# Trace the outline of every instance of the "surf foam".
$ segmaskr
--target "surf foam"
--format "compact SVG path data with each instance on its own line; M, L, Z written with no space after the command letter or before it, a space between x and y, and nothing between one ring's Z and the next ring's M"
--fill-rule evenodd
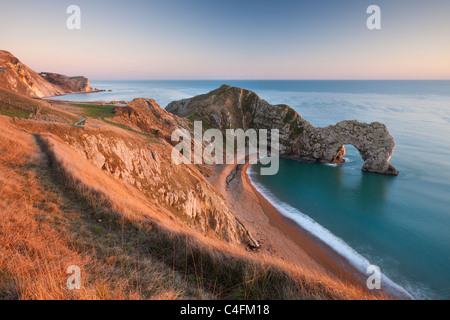
M293 221L329 246L331 248L343 257L354 267L363 274L367 274L367 267L372 264L365 258L352 248L343 240L332 233L327 229L305 214L288 204L281 201L269 190L264 186L256 181L253 176L257 176L257 173L252 171L250 165L247 170L247 174L252 184L282 215ZM398 296L412 299L413 297L409 292L382 273L381 278L382 285L390 292Z

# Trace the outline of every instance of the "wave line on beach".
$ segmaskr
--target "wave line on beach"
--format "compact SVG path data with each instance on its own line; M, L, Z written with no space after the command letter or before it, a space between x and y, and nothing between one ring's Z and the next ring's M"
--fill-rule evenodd
M335 235L330 231L302 212L277 198L273 193L260 183L258 183L253 177L259 174L249 169L253 166L249 166L247 170L247 174L252 184L282 215L291 220L304 229L323 242L336 252L347 260L354 267L363 274L367 274L367 269L371 264L369 261L352 248L343 240ZM393 293L397 296L405 296L413 300L413 296L404 288L396 283L384 274L382 272L381 279L382 283L388 291Z

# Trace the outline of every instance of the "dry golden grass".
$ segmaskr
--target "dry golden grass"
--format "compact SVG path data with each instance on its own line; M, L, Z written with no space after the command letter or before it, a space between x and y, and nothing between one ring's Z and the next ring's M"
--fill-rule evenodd
M292 266L268 256L257 258L241 247L210 238L198 233L172 218L170 212L152 203L139 191L99 170L52 134L32 134L17 128L8 118L0 117L0 298L39 299L178 299L183 298L228 299L372 299L377 298L360 287L345 283L329 275ZM65 271L69 265L78 265L82 271L82 290L68 290L66 285L67 275ZM61 128L59 130L80 130L75 128ZM36 128L31 125L26 128L31 131Z
M81 216L84 208L72 203L63 197L52 186L51 178L42 167L46 165L32 135L13 129L5 119L0 119L0 201L0 299L136 299L164 297L180 298L185 296L183 280L161 263L139 258L122 248L123 242L104 247L93 241L91 231L95 234L95 222L82 220ZM66 284L69 275L65 273L69 265L77 265L82 269L82 290L68 290ZM98 251L109 250L109 254L97 255Z
M24 111L28 111L33 118L42 120L72 124L81 119L82 117L73 112L74 110L62 108L63 103L51 102L40 99L34 99L11 91L0 87L0 104L12 108L11 115L12 117L15 112L19 115L23 115Z

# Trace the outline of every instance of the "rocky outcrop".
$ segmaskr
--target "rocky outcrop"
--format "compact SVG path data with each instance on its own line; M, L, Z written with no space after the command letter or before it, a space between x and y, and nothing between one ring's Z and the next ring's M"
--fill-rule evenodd
M95 92L100 90L90 88L88 79L83 77L69 77L52 73L45 73L41 75L32 70L20 61L8 51L0 50L0 86L20 94L35 98L40 98L78 92Z
M80 76L69 77L67 76L54 73L43 72L39 74L43 78L50 83L55 85L65 92L68 93L73 93L77 92L81 93L94 92L100 91L98 89L94 89L90 87L89 81L86 77Z
M154 147L150 144L141 144L116 137L87 131L78 139L74 139L69 136L65 136L66 142L97 167L108 172L115 177L135 187L158 205L165 207L186 224L198 229L205 233L233 243L243 243L253 248L259 247L258 241L254 240L245 227L228 208L222 196L215 191L199 172L193 168L173 165L166 151L172 148L162 146Z
M32 70L22 63L15 57L7 51L0 51L0 86L17 93L32 97L42 97L56 95L63 92L57 87L48 82Z
M359 122L355 120L339 122L335 125L322 128L312 128L300 136L296 142L292 147L292 156L298 156L304 160L323 161L337 163L344 162L343 156L345 155L345 144L353 145L359 152L364 162L362 170L384 174L397 175L398 171L394 167L389 161L394 150L395 144L385 125L378 122L374 122L369 124Z
M178 128L182 128L189 129L190 123L186 120L170 113L160 107L153 99L137 98L130 102L124 107L116 107L113 112L114 112L115 116L112 120L126 125L134 129L150 134L165 138L165 140L170 141L172 132Z
M398 171L389 162L394 150L395 144L385 125L378 122L368 124L355 121L344 121L332 126L321 128L315 127L303 118L293 109L286 105L273 105L258 97L254 92L224 85L221 87L208 93L191 98L172 102L167 106L166 110L180 116L193 120L202 120L204 127L218 128L225 133L225 129L234 129L241 128L245 130L250 128L259 129L278 129L280 136L280 154L285 157L313 161L333 163L344 162L345 144L350 144L356 147L364 161L363 170L385 174L397 175Z

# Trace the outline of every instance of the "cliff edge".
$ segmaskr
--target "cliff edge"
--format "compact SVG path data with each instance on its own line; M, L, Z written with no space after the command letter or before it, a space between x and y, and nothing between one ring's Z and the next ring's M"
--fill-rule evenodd
M88 79L82 76L70 77L53 73L43 73L39 74L28 67L8 51L0 50L0 86L20 94L35 98L40 98L71 93L86 92L97 92L101 90L91 88Z

